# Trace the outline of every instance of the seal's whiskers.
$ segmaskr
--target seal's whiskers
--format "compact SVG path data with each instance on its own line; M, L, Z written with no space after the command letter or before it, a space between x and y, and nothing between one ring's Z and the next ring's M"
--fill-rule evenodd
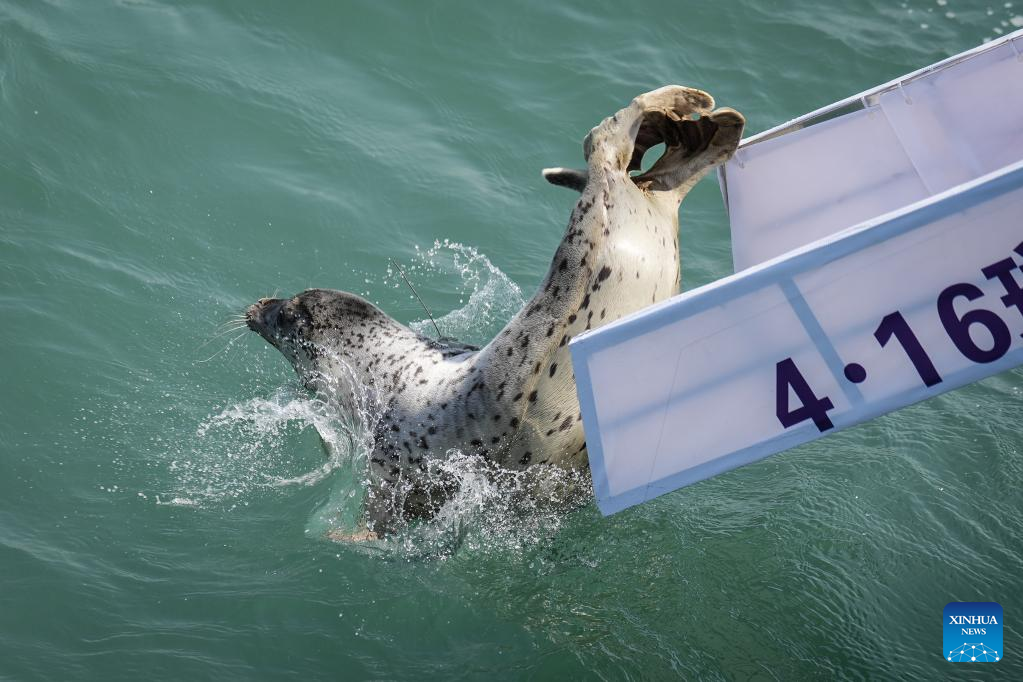
M215 341L230 333L244 329L246 326L246 322L243 318L238 320L231 320L221 325L215 333L208 339L196 347L196 351L200 350Z
M243 329L238 335L230 339L224 347L206 359L197 361L197 363L206 363L208 362L228 349L232 346L239 340L246 335L247 331Z

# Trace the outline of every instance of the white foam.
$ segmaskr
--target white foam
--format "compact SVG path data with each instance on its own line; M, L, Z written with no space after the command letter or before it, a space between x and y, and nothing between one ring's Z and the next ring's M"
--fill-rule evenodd
M358 410L354 415L340 413L320 398L307 395L301 388L290 386L276 390L270 397L255 397L229 406L203 420L196 430L194 447L176 454L167 467L176 479L176 489L166 495L172 501L160 503L194 506L245 499L259 491L296 485L312 486L325 479L342 466L365 457L365 427ZM321 449L311 445L308 439L317 435L327 451L325 461Z
M407 270L425 299L430 299L423 285L428 284L433 288L456 290L462 306L440 316L434 311L438 327L443 335L469 343L484 344L525 304L522 291L511 279L475 248L445 240L435 242L430 249L423 251L418 248L415 258ZM409 323L411 328L424 335L436 336L430 320L426 318ZM393 281L400 282L398 273L388 270L388 277Z

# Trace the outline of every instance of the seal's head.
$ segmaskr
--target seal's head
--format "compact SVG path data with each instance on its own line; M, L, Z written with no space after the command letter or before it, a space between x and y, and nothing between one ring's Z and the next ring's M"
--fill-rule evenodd
M355 351L363 351L372 333L391 319L374 305L356 295L340 291L324 289L309 289L291 298L285 299L263 298L248 308L246 315L247 326L283 353L301 375L310 369L316 369L319 362L325 358L343 358Z

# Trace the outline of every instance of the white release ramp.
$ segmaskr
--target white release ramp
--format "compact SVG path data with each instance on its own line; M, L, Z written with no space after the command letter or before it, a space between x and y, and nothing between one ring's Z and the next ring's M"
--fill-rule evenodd
M748 139L720 176L731 221L736 274L573 339L571 347L598 507L607 514L1023 363L1023 56L1023 31Z

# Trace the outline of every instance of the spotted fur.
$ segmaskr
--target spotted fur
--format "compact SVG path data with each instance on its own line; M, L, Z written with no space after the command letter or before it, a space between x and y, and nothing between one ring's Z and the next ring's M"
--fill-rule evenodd
M551 265L535 295L484 349L428 338L412 331L355 294L312 288L290 299L263 299L248 310L249 325L288 357L308 385L344 403L347 397L372 392L383 408L375 426L370 466L375 484L368 505L368 524L379 532L387 532L399 516L429 516L443 499L446 491L423 475L431 458L443 458L451 449L473 453L505 468L522 469L543 463L573 470L587 466L586 447L568 345L572 338L679 292L678 206L697 180L734 153L745 120L732 109L713 110L713 98L701 91L674 85L644 94L593 129L584 142L587 171L550 170L544 174L552 182L582 191ZM648 171L636 175L646 150L663 141L666 152ZM386 493L405 481L402 499Z

